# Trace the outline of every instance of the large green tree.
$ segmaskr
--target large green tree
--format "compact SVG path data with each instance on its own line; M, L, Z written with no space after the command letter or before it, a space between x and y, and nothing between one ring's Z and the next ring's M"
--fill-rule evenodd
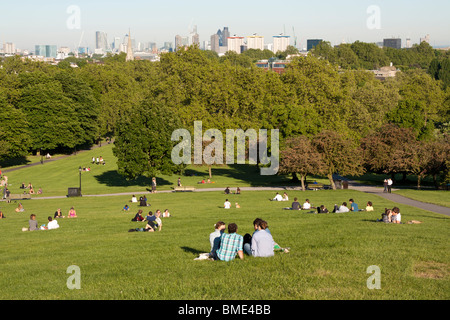
M181 124L174 111L166 107L160 100L153 98L147 98L139 105L130 110L120 119L117 129L117 134L113 151L117 158L118 172L129 179L133 180L141 176L152 177L160 173L165 174L170 174L178 172L183 169L183 165L175 165L171 158L171 155L174 144L171 139L173 131L181 128Z

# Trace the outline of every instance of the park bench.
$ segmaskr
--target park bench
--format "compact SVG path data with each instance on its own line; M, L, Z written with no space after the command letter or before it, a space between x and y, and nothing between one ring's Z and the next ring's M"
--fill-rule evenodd
M316 191L317 190L322 190L324 189L324 185L320 183L310 183L307 185L307 189Z
M181 186L182 187L179 186L175 187L174 186L174 191L177 192L191 192L195 191L195 188L194 187L190 187L186 186L185 187Z
M22 200L31 199L31 195L29 194L8 194L10 195L6 197L6 199L9 203L12 200Z

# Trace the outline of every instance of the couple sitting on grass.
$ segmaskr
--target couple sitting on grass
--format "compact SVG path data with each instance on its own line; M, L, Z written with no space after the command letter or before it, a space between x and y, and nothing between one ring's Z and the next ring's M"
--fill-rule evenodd
M270 257L274 255L274 250L284 250L285 253L289 252L288 248L284 249L279 246L274 240L268 228L267 222L259 218L254 220L253 225L255 230L252 235L248 234L244 236L237 234L238 226L234 223L228 224L228 234L223 232L226 227L224 222L220 221L215 224L215 231L210 234L210 238L211 252L202 254L194 260L202 260L206 259L211 260L230 261L235 259L237 254L242 261L244 258L244 251L248 256L259 257Z
M309 199L306 199L304 204L301 206L299 202L297 197L295 197L294 200L294 202L292 202L291 207L284 208L282 209L289 210L308 210L316 207L312 207L311 203L310 203Z
M27 231L44 230L48 230L55 229L59 228L59 225L57 221L55 220L50 216L48 218L48 223L46 226L45 224L40 227L39 228L38 223L36 219L36 215L31 213L29 223L29 227L27 228L22 228L22 231Z
M130 229L129 232L155 232L156 230L161 231L162 227L161 213L160 210L157 210L154 216L151 210L149 212L145 219L146 225L144 228L138 228ZM131 220L134 221L144 221L144 219L142 216L142 210L139 210L135 217Z
M394 207L393 209L389 209L385 208L385 212L382 214L382 218L381 219L377 219L378 222L393 223L401 224L401 216L400 211L398 207Z

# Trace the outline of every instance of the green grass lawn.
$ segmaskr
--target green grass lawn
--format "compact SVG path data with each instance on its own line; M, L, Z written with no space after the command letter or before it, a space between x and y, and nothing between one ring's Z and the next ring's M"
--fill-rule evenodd
M438 205L448 207L450 208L450 191L444 190L422 190L400 189L402 190L395 191L395 193L421 202L429 203Z
M0 203L1 207L7 218L0 221L0 269L0 299L28 300L37 299L103 299L196 300L213 299L262 300L341 299L450 299L449 267L450 263L448 240L450 218L401 205L402 221L421 220L422 224L389 225L375 222L385 207L391 207L395 204L372 195L349 190L327 191L288 192L290 197L309 198L314 205L324 204L330 208L337 203L353 198L362 206L368 200L373 201L376 211L372 213L325 214L321 215L281 210L289 203L268 201L274 194L268 191L251 191L229 196L231 203L239 202L242 208L221 209L226 196L219 192L177 193L161 193L149 195L150 210L169 209L173 217L163 219L163 231L155 233L129 233L128 229L143 225L130 221L139 208L131 204L131 211L125 213L120 211L130 196L68 198L24 201L25 213L14 213L17 203ZM292 247L290 253L279 253L271 258L254 258L246 256L244 261L221 262L192 260L200 253L209 251L209 234L218 220L237 223L241 235L252 232L252 222L257 216L267 220L275 240L282 246ZM60 228L56 230L22 232L21 228L27 226L29 215L34 212L40 225L60 206L65 215L72 205L77 211L78 219L59 219ZM372 264L381 268L381 290L369 290L365 284L370 275L365 272ZM66 273L68 266L77 265L81 272L81 290L69 290L66 284L70 274Z
M16 213L17 201L10 203L0 202L0 208L8 218L0 220L0 299L26 300L39 299L71 299L222 300L379 299L450 299L449 266L449 218L411 207L400 205L403 221L420 220L422 224L389 225L375 222L385 208L397 205L382 198L352 190L288 191L291 200L297 196L301 203L308 197L315 206L323 204L331 208L353 197L362 209L370 199L374 204L376 212L321 215L281 210L292 202L271 202L274 191L245 191L240 195L228 195L232 204L238 201L242 208L221 209L226 196L217 191L186 193L147 193L150 179L128 181L118 175L111 144L98 149L82 152L75 156L7 173L12 193L18 193L20 183L32 183L36 189L42 187L45 194L23 201L25 213ZM252 222L256 217L265 218L276 241L282 246L292 248L290 253L277 253L274 257L265 259L248 257L230 262L194 261L198 254L209 251L209 234L218 220L238 223L240 234L253 232ZM213 167L213 185L196 184L209 172L206 167L189 166L182 185L200 188L289 185L289 179L283 176L261 177L255 167L245 166ZM129 229L144 225L130 221L139 208L129 202L131 195L98 196L104 194L125 192L148 196L151 211L169 209L173 217L163 219L163 230L156 233L128 233ZM60 207L66 216L71 205L75 207L79 217L75 219L61 219L57 230L22 232L22 227L27 227L30 214L35 213L40 225ZM367 268L374 265L381 269L381 290L367 289ZM67 289L68 268L73 265L79 266L81 273L81 290ZM79 187L79 166L92 168L92 172L82 172L82 189L84 196L80 198L66 198L67 187ZM158 176L158 190L171 190L179 177L175 176ZM107 161L105 166L90 165L92 156L101 156ZM132 210L126 213L120 210L128 202ZM45 196L61 196L54 199L37 199Z
M81 152L76 155L58 161L47 161L42 165L29 166L22 169L5 173L8 177L9 188L12 194L24 192L19 188L22 183L32 183L36 191L41 187L43 191L41 197L48 196L62 196L67 195L69 187L79 187L80 181L79 168L90 167L90 172L82 172L81 176L82 194L95 194L145 192L151 185L151 178L141 177L133 181L129 181L117 173L116 159L112 153L113 145L109 144L97 149ZM185 174L180 177L184 186L192 186L199 189L206 188L230 188L254 186L271 186L292 185L290 178L283 176L261 176L256 166L235 165L229 166L213 166L211 184L198 184L203 179L208 180L208 167L191 165L186 168ZM166 176L166 175L157 176L157 190L171 190L177 183L178 175ZM106 165L91 164L92 157L102 156L105 160ZM326 184L327 179L310 178ZM37 194L32 197L39 197Z

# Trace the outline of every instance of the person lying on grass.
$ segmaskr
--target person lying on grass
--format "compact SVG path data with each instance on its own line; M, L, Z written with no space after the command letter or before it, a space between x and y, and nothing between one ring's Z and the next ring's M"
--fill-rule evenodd
M392 210L391 222L394 223L401 224L401 218L400 209L398 207L394 207Z
M156 230L161 231L162 226L162 222L160 218L158 213L156 213L156 216L154 221L149 221L148 219L146 226L143 228L139 228L129 229L129 232L155 232Z

